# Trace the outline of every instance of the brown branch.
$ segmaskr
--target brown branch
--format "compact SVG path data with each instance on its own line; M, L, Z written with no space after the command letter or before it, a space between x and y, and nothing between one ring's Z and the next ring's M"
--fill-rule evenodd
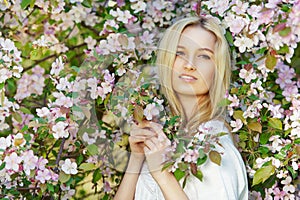
M90 26L87 25L83 23L85 22L82 22L81 24L83 27L88 29L95 33L97 35L99 35L99 31Z
M62 138L62 141L60 147L59 152L57 156L57 158L55 163L58 167L59 163L62 153L63 149L66 139L67 138Z
M22 20L22 23L24 23L27 18L29 18L36 9L37 7L35 5L34 7L30 13Z
M19 191L24 191L35 190L39 190L42 188L38 187L30 187L26 188L15 188Z
M56 58L64 53L59 53L61 54L53 54L48 56L36 61L36 62L23 70L24 72L31 69L32 68L38 64L47 60L51 58L56 57ZM75 50L73 49L79 48L86 45L87 44L83 43L78 45L70 47L69 50L69 51L71 50Z

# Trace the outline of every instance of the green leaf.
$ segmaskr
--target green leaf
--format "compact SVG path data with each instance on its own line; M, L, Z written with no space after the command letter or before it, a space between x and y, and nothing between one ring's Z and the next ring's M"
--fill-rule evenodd
M267 147L260 146L258 149L258 151L262 154L267 154L269 152L269 148Z
M21 111L25 114L32 114L30 110L28 108L24 107L20 107L20 111Z
M29 127L27 126L29 125L24 125L24 127L20 130L23 132L27 131Z
M295 179L295 181L298 175L297 171L294 170L291 166L287 166L287 168L290 172L292 175L293 179Z
M31 3L31 0L22 0L21 4L21 8L24 9Z
M226 31L225 38L226 36L227 41L231 44L233 44L233 39L232 35L230 31Z
M212 162L220 166L221 164L221 156L219 152L213 150L209 152L209 157Z
M75 66L71 66L71 70L72 69L76 72L78 73L80 69L79 67Z
M265 133L261 134L259 140L260 138L260 144L264 145L265 144L267 143L271 135L271 133L269 132L263 132Z
M5 82L1 82L3 83L0 83L0 90L2 90L5 85Z
M279 31L279 35L283 37L288 36L290 34L291 30L291 28L289 27L284 28L283 30Z
M167 163L163 166L162 171L169 168L170 167L175 163L173 162L169 162Z
M92 8L92 5L91 0L84 0L82 3L82 5L88 8Z
M138 105L136 106L135 106L133 114L134 121L135 120L139 123L141 123L143 119L143 112L144 112L142 107Z
M257 54L264 54L264 52L268 49L265 47L262 48L256 51Z
M4 170L4 168L6 164L4 161L0 166L0 172L3 168Z
M66 174L62 171L60 171L59 176L59 181L62 183L66 183L71 177L71 175L70 174Z
M184 171L188 169L188 164L186 163L178 163L178 168L182 171Z
M268 52L265 62L266 67L270 70L273 70L275 67L277 63L277 61L276 57L272 55L269 53Z
M16 89L16 83L14 79L8 79L7 82L7 89L8 89L10 93L15 93Z
M95 144L91 144L87 146L87 150L89 153L89 154L93 156L94 155L100 154L99 153L98 148Z
M288 45L285 44L285 45L280 48L280 49L276 52L280 54L284 54L289 53L289 49Z
M92 181L94 184L98 182L96 181L99 181L102 177L102 176L101 172L99 168L98 168L94 171Z
M77 164L80 165L84 159L83 155L80 154L77 158L76 161ZM76 146L80 147L80 143L79 145L75 143ZM78 141L77 140L77 142L78 142Z
M50 192L54 192L54 186L51 184L47 183L47 188Z
M177 181L178 181L184 177L185 176L185 172L182 171L178 169L176 169L174 173L174 175Z
M183 140L180 140L177 146L176 152L181 153L185 152L185 145Z
M30 59L33 60L38 60L42 58L42 50L38 49L33 49L30 53Z
M248 124L248 128L249 128L254 131L261 133L262 133L262 125L258 122L251 122L249 123Z
M66 121L66 118L64 117L60 117L55 120L56 123L62 121Z
M104 196L102 199L103 200L108 200L109 198L109 196L106 192Z
M22 116L18 113L14 112L12 115L12 116L17 122L21 123L22 121Z
M207 158L208 158L206 154L202 157L204 158L200 158L200 156L197 160L197 164L198 166L204 164L206 162Z
M232 102L231 101L225 98L221 100L218 104L218 106L223 107L228 105Z
M276 118L270 118L268 122L268 125L273 128L277 129L282 130L282 123L280 119Z
M84 172L94 170L96 166L94 165L96 164L90 163L82 163L79 167L79 169L83 170Z
M28 142L31 141L32 138L30 134L25 134L23 135L24 139Z
M236 110L235 112L234 110L233 117L235 120L239 119L245 124L246 124L245 117L244 119L243 114L244 112L240 110Z
M265 182L270 176L274 174L275 170L275 167L272 165L267 165L269 166L265 166L257 170L254 175L253 180L252 186L257 185L257 184Z
M193 175L201 181L203 181L203 174L201 170L197 169L197 171L194 175L194 172Z

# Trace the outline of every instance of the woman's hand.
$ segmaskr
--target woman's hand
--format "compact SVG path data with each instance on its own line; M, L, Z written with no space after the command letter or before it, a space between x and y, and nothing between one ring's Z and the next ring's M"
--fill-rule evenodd
M162 129L164 128L159 124L153 122L149 122L145 124L145 128L146 127L153 131L154 136L150 138L147 138L144 142L144 150L148 166L150 171L152 175L156 172L160 172L162 169L163 165L167 160L167 156L169 149L170 151L171 144L170 140L167 138Z
M130 156L134 156L139 157L144 159L144 150L145 144L144 142L148 139L154 136L155 136L156 133L150 130L146 127L146 123L140 123L139 125L133 124L132 127L129 138L128 138L131 150L132 155Z

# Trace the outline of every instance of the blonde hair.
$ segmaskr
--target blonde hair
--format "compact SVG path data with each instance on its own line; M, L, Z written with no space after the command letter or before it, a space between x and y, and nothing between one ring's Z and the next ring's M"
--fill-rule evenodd
M212 119L223 119L226 108L218 105L224 97L230 83L231 63L229 48L228 44L221 28L217 21L211 17L188 17L180 20L167 29L160 42L159 48L158 48L156 64L158 66L158 70L162 91L168 101L172 111L172 114L182 116L184 127L190 130L194 130L199 124ZM171 77L172 77L172 70L175 59L178 44L182 31L189 26L199 26L215 35L216 39L215 48L215 73L213 83L209 90L208 95L198 103L197 108L194 113L192 118L187 122L183 109L173 89Z

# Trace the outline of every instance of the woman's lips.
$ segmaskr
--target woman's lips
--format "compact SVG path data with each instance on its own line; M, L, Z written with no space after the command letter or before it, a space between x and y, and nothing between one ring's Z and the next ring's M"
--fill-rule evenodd
M181 79L187 82L192 82L197 80L197 78L193 76L185 74L182 74L178 77Z

